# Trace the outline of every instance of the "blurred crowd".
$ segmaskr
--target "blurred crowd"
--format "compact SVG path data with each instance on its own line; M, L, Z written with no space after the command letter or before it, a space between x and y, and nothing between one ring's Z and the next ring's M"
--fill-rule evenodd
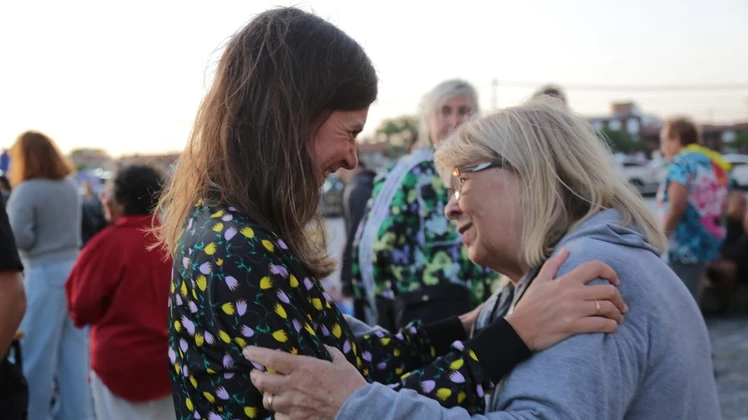
M120 168L101 195L95 193L91 184L78 185L71 179L74 170L49 137L37 132L25 132L14 143L9 178L0 177L0 190L9 215L10 241L21 259L10 257L3 268L17 274L23 271L23 288L16 291L4 284L2 293L19 303L8 317L23 317L13 349L4 360L2 380L6 389L16 390L3 397L8 407L28 408L28 419L45 419L52 410L74 419L115 418L120 413L153 419L175 418L167 359L167 311L172 265L171 255L158 246L151 230L159 224L154 212L166 176L152 167L135 165ZM342 295L352 301L355 317L394 331L417 319L428 322L471 311L492 296L503 284L499 274L470 262L457 226L444 218L445 209L455 190L443 188L432 157L436 146L477 111L477 94L468 82L453 80L440 84L424 97L420 132L407 155L379 175L362 164L339 175L344 182L343 209L346 236L341 269ZM671 245L665 258L699 301L705 284L714 289L723 315L735 312L736 289L748 286L748 215L745 192L728 189L729 167L722 164L718 153L700 148L695 125L687 119L670 119L662 131L662 152L672 164L658 196L664 228ZM549 85L535 96L549 96L567 106L562 89ZM0 347L4 353L10 341ZM191 328L186 320L180 327Z

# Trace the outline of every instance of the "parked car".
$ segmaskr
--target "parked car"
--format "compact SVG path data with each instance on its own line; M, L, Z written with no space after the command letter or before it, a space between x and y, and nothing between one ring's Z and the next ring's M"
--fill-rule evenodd
M330 174L323 184L322 191L322 196L320 202L320 210L323 215L327 217L337 217L342 215L342 207L344 183L334 174Z
M629 157L621 157L616 159L616 162L626 178L641 194L655 194L660 183L660 170L659 165L655 162L651 162L647 160Z
M736 154L727 154L722 157L733 166L730 174L737 187L743 189L748 189L748 155Z

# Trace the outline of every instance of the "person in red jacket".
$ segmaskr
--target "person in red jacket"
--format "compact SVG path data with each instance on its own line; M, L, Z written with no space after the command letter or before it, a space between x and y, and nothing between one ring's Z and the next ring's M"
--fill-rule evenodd
M163 178L160 172L148 166L133 165L122 168L110 184L104 202L106 216L111 225L95 235L83 250L65 284L70 316L76 326L90 325L91 384L97 418L113 420L124 419L158 419L175 418L169 374L167 324L169 290L172 263L170 257L160 248L151 247L156 241L150 231L155 218L151 213L158 200Z

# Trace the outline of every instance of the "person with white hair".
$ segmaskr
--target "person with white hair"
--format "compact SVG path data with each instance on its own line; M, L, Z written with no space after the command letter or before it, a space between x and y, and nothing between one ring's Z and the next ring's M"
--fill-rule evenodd
M485 325L523 310L534 287L544 284L537 272L545 260L560 253L570 253L558 274L567 273L594 259L607 263L618 274L621 294L629 309L625 320L613 333L578 334L532 355L500 379L488 398L485 413L473 413L461 407L443 408L437 400L450 394L448 390L437 392L435 400L408 390L394 390L379 384L366 383L340 356L331 362L313 361L260 348L246 351L253 363L263 359L282 376L253 372L253 383L277 397L276 413L291 419L310 418L295 414L314 408L317 418L370 420L409 419L475 420L544 419L721 419L712 364L709 336L703 317L685 285L660 256L666 247L666 237L643 200L608 163L610 154L589 123L552 99L509 108L461 126L435 153L436 166L451 191L445 215L457 222L472 261L506 274L513 282L483 306L475 328L482 338ZM504 343L495 343L492 352L476 355L485 364L499 359ZM588 309L603 311L611 303L589 300ZM597 279L589 284L602 285L608 281ZM535 313L541 317L545 312L541 305ZM447 369L442 374L461 379ZM302 386L313 379L314 387Z
M446 137L478 111L477 94L473 86L462 80L448 80L433 88L423 99L418 137L413 152L405 156L376 180L367 215L362 219L352 253L353 269L353 281L357 297L366 303L366 321L394 331L417 319L427 323L470 311L489 297L500 276L486 268L478 266L469 261L456 225L444 219L443 212L448 200L447 189L441 184L433 159L434 150Z

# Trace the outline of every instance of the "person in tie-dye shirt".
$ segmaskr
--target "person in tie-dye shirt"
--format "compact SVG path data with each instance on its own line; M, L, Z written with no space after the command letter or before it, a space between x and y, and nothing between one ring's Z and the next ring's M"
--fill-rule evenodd
M699 131L692 121L682 118L668 120L663 126L660 137L662 154L670 163L667 170L667 174L660 187L657 200L661 211L665 231L669 239L669 247L666 257L670 266L683 281L696 300L700 301L701 279L709 263L717 259L722 242L727 234L724 219L728 193L728 174L731 166L717 153L699 145Z
M477 93L471 85L461 80L450 80L437 85L423 99L421 120L415 150L377 178L367 212L359 227L351 258L353 262L353 281L356 298L365 301L366 321L394 331L416 318L427 322L462 313L476 307L490 297L497 288L500 275L489 269L473 264L469 259L456 224L444 218L444 209L449 199L447 190L440 181L433 158L435 147L457 127L465 122L478 111Z

